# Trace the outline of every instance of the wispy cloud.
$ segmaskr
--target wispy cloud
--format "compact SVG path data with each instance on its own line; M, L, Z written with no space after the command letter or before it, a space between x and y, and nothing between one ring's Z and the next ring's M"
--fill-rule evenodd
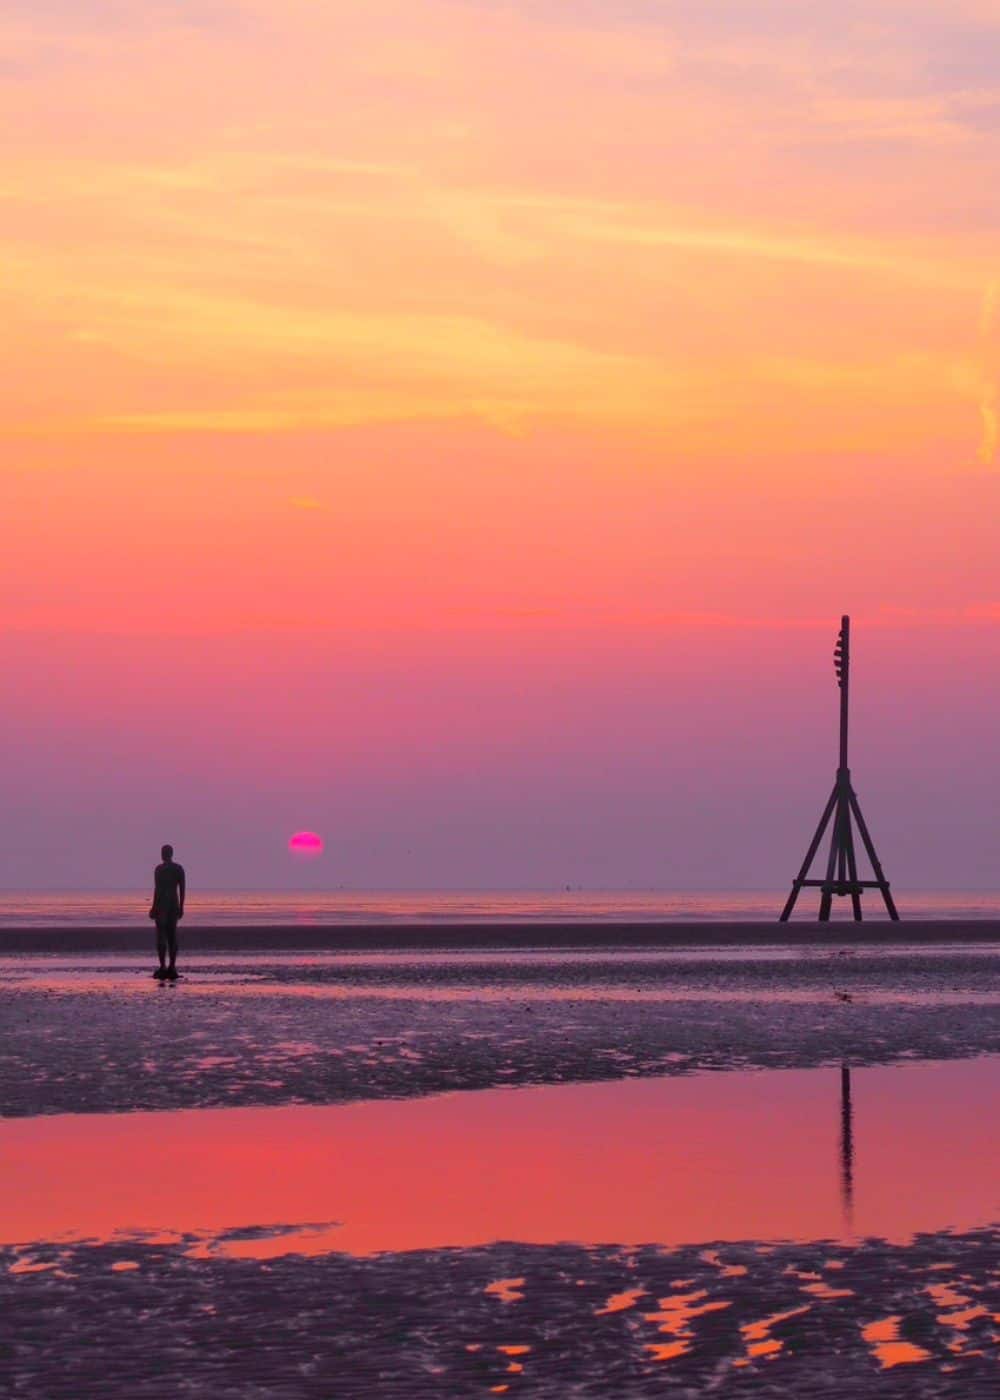
M1000 317L1000 279L995 279L988 286L984 295L980 321L980 333L982 349L981 378L979 398L979 408L981 420L981 435L978 456L981 463L988 467L997 467L1000 454Z
M924 434L961 452L972 395L983 419L983 460L997 458L997 374L952 364L967 307L993 270L992 170L1000 134L983 121L991 93L972 70L930 79L921 37L947 29L969 41L977 13L919 0L916 36L896 0L875 0L862 28L844 25L832 6L768 5L766 23L744 6L717 13L692 1L617 6L607 0L519 8L493 3L310 0L163 0L143 10L118 2L93 20L70 0L14 1L0 27L0 53L29 60L16 94L0 86L0 121L19 133L1 175L0 306L19 352L0 382L0 428L257 433L369 423L481 421L513 434L540 422L662 435L679 459L710 439L720 454L809 450L813 444L879 449ZM46 57L59 34L78 47L75 62L52 69Z

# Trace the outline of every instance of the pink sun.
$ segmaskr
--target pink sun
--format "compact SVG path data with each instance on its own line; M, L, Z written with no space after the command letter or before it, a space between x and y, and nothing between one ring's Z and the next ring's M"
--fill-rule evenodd
M321 855L324 849L324 843L322 838L314 832L308 831L295 832L289 839L288 847L292 856L299 859L313 859Z

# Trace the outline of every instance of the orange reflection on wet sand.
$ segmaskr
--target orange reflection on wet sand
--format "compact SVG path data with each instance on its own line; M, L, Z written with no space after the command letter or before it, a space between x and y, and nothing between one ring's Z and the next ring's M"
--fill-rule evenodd
M862 1335L883 1369L889 1369L896 1365L920 1362L927 1359L931 1353L910 1342L899 1339L898 1333L900 1318L897 1314L886 1318L875 1321L862 1328Z
M0 1198L0 1243L173 1231L199 1235L199 1251L254 1256L341 1250L357 1254L479 1244L493 1241L682 1244L710 1240L828 1238L849 1236L841 1198L839 1069L722 1074L460 1093L425 1099L269 1109L218 1109L6 1120L0 1127L4 1188ZM995 1218L997 1127L985 1108L995 1087L995 1062L985 1060L858 1070L854 1076L854 1232L906 1240L915 1231L972 1227ZM240 1229L244 1236L218 1241L215 1236ZM516 1288L517 1280L500 1281L495 1290Z
M641 1288L635 1288L616 1293L611 1295L603 1307L595 1310L595 1316L604 1316L633 1308L640 1298L646 1296L646 1290Z
M660 1344L647 1344L645 1349L653 1361L665 1361L677 1358L690 1350L688 1341L681 1340L670 1343Z
M807 1304L802 1306L773 1314L754 1323L744 1325L740 1328L749 1358L763 1358L776 1356L782 1349L784 1343L771 1335L772 1329L779 1324L810 1311L811 1305Z
M668 1295L659 1299L659 1311L643 1313L644 1321L658 1323L660 1331L675 1338L674 1342L663 1344L647 1344L646 1349L654 1360L661 1361L672 1359L690 1351L694 1335L690 1322L699 1316L729 1308L732 1304L727 1300L701 1301L707 1297L706 1289L689 1293Z

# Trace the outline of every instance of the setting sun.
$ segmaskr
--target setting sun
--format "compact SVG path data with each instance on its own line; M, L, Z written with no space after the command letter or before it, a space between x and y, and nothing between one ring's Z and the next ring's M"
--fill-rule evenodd
M289 850L293 857L304 859L314 859L323 853L324 847L323 839L316 833L309 831L298 831L289 838L288 845Z

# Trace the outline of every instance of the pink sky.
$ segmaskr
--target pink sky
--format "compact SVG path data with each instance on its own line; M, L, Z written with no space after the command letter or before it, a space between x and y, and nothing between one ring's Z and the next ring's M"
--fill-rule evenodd
M327 843L308 880L359 885L784 885L833 778L835 699L829 656L841 612L856 618L856 783L895 885L1000 886L995 837L1000 611L996 556L1000 390L1000 101L996 68L1000 13L984 0L868 0L864 3L543 3L225 0L80 6L67 0L11 0L0 19L0 297L6 334L0 353L0 654L4 658L5 722L0 731L0 886L140 883L160 841L172 838L201 884L293 884L307 877L288 860L288 835L310 828Z

